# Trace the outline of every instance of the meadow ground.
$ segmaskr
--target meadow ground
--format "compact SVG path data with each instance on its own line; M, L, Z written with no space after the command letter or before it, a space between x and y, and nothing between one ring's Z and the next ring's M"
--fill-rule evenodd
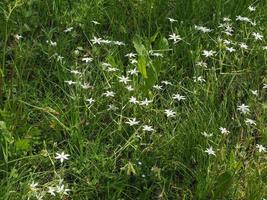
M85 200L90 199L139 200L154 199L199 200L264 200L267 196L267 67L266 63L267 53L267 4L265 0L72 0L1 0L0 5L0 138L0 200L66 199Z

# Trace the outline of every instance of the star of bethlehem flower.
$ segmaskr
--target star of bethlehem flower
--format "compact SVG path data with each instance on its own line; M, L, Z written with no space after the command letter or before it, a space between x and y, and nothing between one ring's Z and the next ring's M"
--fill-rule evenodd
M83 57L82 60L83 61L86 63L92 62L94 60L92 58L88 57Z
M178 21L172 18L168 18L168 20L172 23L176 22Z
M138 72L137 68L135 68L128 71L128 73L132 75L138 75Z
M227 135L231 132L229 131L225 128L224 127L220 127L219 129L221 132L221 134Z
M251 90L251 93L256 96L258 96L258 90Z
M256 125L256 124L255 120L254 120L247 118L246 117L245 123L249 125Z
M71 81L63 81L69 85L72 85L78 83L74 81L69 80Z
M173 97L173 99L179 101L187 99L184 97L186 96L183 96L177 93L178 94L173 95L172 99Z
M112 91L105 91L107 92L103 93L104 96L109 97L114 97L115 95L116 94Z
M216 156L215 152L212 147L210 147L206 149L205 152L209 154L207 155L212 155Z
M92 86L88 83L84 83L79 85L84 89L89 89L94 87Z
M129 86L126 86L126 89L129 91L134 91L134 89L131 85L127 85Z
M207 68L207 63L202 61L200 61L196 63L196 66L198 66L202 67Z
M141 103L138 104L146 106L150 104L151 102L152 104L152 100L148 100L146 97L145 100L139 102Z
M138 63L139 62L135 59L131 59L130 61L131 65L132 63L133 65Z
M50 195L55 196L56 196L55 191L56 193L56 188L54 187L48 187L48 191L47 191Z
M94 20L91 21L91 22L96 25L99 25L100 23Z
M161 81L162 84L167 85L172 85L172 83L168 81L164 80L166 81Z
M239 45L241 49L248 49L248 45L244 43L240 43Z
M193 78L195 83L196 82L204 83L207 81L201 76L195 77L195 75Z
M250 112L249 106L245 105L246 104L242 104L238 106L237 109L237 110L241 112L241 114L246 114Z
M263 85L263 89L267 89L267 83L264 83Z
M135 58L137 54L133 53L129 53L125 55L126 57L131 58Z
M236 51L237 50L232 47L226 47L226 50L230 52L231 53Z
M111 104L109 106L108 104L108 109L106 110L111 111L109 110L115 111L119 108L115 106L116 105Z
M56 188L56 192L60 194L68 195L68 191L69 193L70 189L66 188L65 187L63 184L62 185L58 185Z
M266 147L262 146L264 145L256 144L256 148L258 148L258 150L261 154L261 152L266 152Z
M108 67L106 70L109 72L114 72L118 71L118 69L114 67Z
M212 50L203 50L202 56L203 55L208 58L209 57L213 56L216 52Z
M13 36L18 40L22 39L23 37L21 35L17 34Z
M32 191L36 191L37 189L38 183L33 181L32 182L29 186Z
M208 134L208 133L204 131L204 132L201 133L203 136L207 138L212 137L213 134L211 133L212 134Z
M249 11L253 12L256 11L256 7L252 6L250 6L248 7Z
M92 98L91 98L84 100L90 104L91 104L96 101Z
M262 40L263 39L263 35L259 34L261 33L253 32L252 35L253 35L255 40Z
M141 122L139 121L137 121L136 118L131 118L133 119L128 119L127 123L126 121L125 123L130 125L131 126L137 125Z
M162 90L162 86L158 85L155 85L152 87L158 90Z
M101 39L103 38L98 38L94 36L93 39L89 40L94 44L101 44L103 40Z
M169 35L169 40L173 40L174 44L178 43L181 39L182 41L182 39L179 34L178 36L176 33L172 33L174 34Z
M169 109L165 109L164 112L168 118L171 118L176 116L176 112L173 111Z
M129 77L122 76L120 77L119 78L119 82L121 82L125 84L126 84L132 80L129 80Z
M208 27L200 26L195 25L194 27L195 29L204 33L207 33L212 32L212 29L206 28Z
M70 27L66 29L62 32L66 33L71 32L73 29L73 27Z
M151 127L153 126L144 125L142 130L144 131L151 132L155 130Z
M140 102L136 100L138 99L137 98L133 96L131 96L129 100L130 103L137 104Z
M60 153L56 153L56 155L55 159L61 160L59 161L62 163L65 161L63 160L68 160L69 158L67 157L71 156L69 154L65 154L64 151Z

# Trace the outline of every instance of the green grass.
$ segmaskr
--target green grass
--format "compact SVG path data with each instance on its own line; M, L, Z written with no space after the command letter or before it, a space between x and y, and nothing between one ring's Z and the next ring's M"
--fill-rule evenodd
M267 200L267 150L267 72L266 27L267 1L235 0L229 1L211 0L23 0L2 0L0 4L0 70L0 200L48 199L112 199L116 200L129 199L232 200ZM231 19L230 25L233 29L232 36L227 35L219 25L228 22L223 22L224 16ZM146 106L130 103L129 99L133 96L139 101L147 99L153 101ZM129 78L133 91L129 91L124 83L120 82L122 75ZM93 37L109 40L113 44L93 44ZM70 156L62 163L55 157L63 151ZM243 114L237 108L242 104L248 105L250 112ZM175 33L183 39L175 44L168 36ZM206 33L196 30L195 25L211 28L211 32ZM203 55L203 50L212 50L216 53L209 58ZM134 117L140 124L131 126L125 122ZM167 117L163 110L169 109L175 112L175 117ZM172 97L178 93L186 98L178 102ZM237 16L248 17L251 21L236 21ZM136 54L136 59L129 59L125 55L131 52ZM154 130L150 132L142 130L144 125L151 126ZM107 97L103 94L108 91L114 91L114 97ZM139 75L130 75L128 71L136 68ZM205 151L212 146L215 155L210 155ZM219 127L225 127L230 133L222 134ZM264 37L256 41L254 33L258 33ZM253 119L256 124L247 124L246 119ZM86 57L94 59L87 63L81 59ZM198 77L202 77L206 82L193 81ZM156 53L160 53L160 57L152 56L151 49ZM84 89L81 84L89 83L91 87ZM257 11L251 12L248 6L255 6ZM125 45L116 45L113 41L121 41ZM240 48L241 43L248 45L247 49ZM207 66L199 66L199 62L205 62ZM161 81L169 81L172 85L166 85ZM228 47L232 47L236 50L230 53ZM91 98L95 101L91 104L86 100ZM168 18L177 20L171 24ZM213 134L205 138L204 133ZM69 85L66 81L77 82ZM72 27L68 33L63 31ZM163 88L156 89L157 84ZM17 34L23 37L18 40Z

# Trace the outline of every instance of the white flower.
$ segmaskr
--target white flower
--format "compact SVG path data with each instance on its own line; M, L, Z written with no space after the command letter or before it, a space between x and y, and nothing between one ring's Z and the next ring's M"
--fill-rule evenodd
M161 81L162 84L168 85L172 85L172 83L168 81Z
M113 43L116 45L121 46L125 45L125 43L120 41L114 41Z
M82 73L77 70L72 70L69 72L75 75L81 75Z
M131 126L138 125L139 123L140 122L135 119L137 118L133 118L131 119L130 119L126 122L125 123L129 124Z
M263 85L263 89L267 89L267 84L265 82Z
M38 183L36 182L35 184L34 180L29 186L32 191L36 191L37 189Z
M248 49L248 45L245 44L245 43L241 43L239 44L240 48L244 49Z
M168 117L175 117L176 115L177 114L173 111L168 109L165 109L164 112L167 116Z
M221 134L227 135L231 132L229 131L225 128L224 127L220 127L219 129L221 132Z
M56 188L54 187L48 187L48 193L53 196L56 196L55 191L56 193Z
M194 75L193 80L194 78L194 82L198 82L203 83L207 81L201 76L195 77Z
M256 11L256 7L250 6L248 7L249 11L253 12Z
M114 111L118 109L115 105L111 104L109 106L108 104L108 109L106 110L110 110Z
M252 125L256 125L256 124L255 120L254 120L247 118L245 121L246 124Z
M71 190L66 188L65 187L62 183L62 185L58 185L56 188L56 192L61 194L68 195L68 192Z
M212 136L214 134L210 133L212 134L208 134L208 133L204 131L205 132L200 133L205 137L208 138Z
M252 35L253 35L255 40L262 40L263 39L263 35L259 34L260 33L253 32Z
M155 85L152 87L158 90L162 90L162 86L158 85Z
M169 35L169 40L173 40L174 41L174 45L175 44L181 40L182 39L179 34L178 36L176 33L172 33L174 34Z
M135 69L132 69L128 71L129 73L129 74L133 75L137 75L138 73L138 72L137 68L133 68Z
M104 96L109 97L114 97L115 93L112 91L105 91L107 92L103 93Z
M129 80L129 77L122 76L120 77L119 78L119 82L121 82L125 84L126 84L132 80Z
M243 114L249 113L250 111L249 106L245 105L246 104L242 104L238 106L237 109L238 110Z
M136 54L134 53L129 53L125 55L126 57L131 58L135 58L136 56Z
M113 67L108 67L107 70L109 72L113 72L118 71L118 69Z
M176 22L178 21L172 18L168 18L171 23Z
M95 38L91 39L91 42L94 44L101 44L102 43L102 39L100 38L93 37Z
M22 35L17 34L13 36L18 40L19 40L24 37L20 36Z
M86 63L92 62L94 60L92 58L88 57L83 57L82 60L83 61Z
M251 90L251 93L256 96L258 96L258 90Z
M146 99L142 101L141 100L139 104L141 105L145 105L146 106L151 103L152 103L152 100L148 100L146 97Z
M215 156L216 155L212 147L210 147L206 149L205 152L209 154L207 155L214 155Z
M231 53L236 51L237 50L232 47L226 47L226 50L230 52Z
M56 153L57 156L54 158L60 160L61 164L62 162L63 164L64 160L68 160L69 158L67 157L71 156L69 154L65 154L64 151L60 153Z
M258 148L258 150L261 154L261 152L266 152L266 148L262 145L258 144L256 144L256 148Z
M134 91L134 89L131 85L127 85L129 86L126 86L126 89L129 91Z
M198 66L202 67L207 68L207 63L202 61L200 61L196 63L196 66Z
M202 56L203 54L205 57L209 57L213 56L216 52L212 50L203 50Z
M153 126L144 125L143 127L143 131L146 131L151 132L155 130L151 127Z
M224 22L228 22L232 20L231 19L227 17L224 17L223 20Z
M66 32L71 32L73 29L73 27L70 27L66 29L62 32L68 33Z
M204 33L212 32L212 29L210 29L206 27L202 26L199 26L195 25L195 27L194 25L195 29Z
M173 99L179 101L187 99L184 97L186 96L183 96L177 93L178 94L173 95L172 99L173 97Z
M91 21L91 22L96 25L99 25L100 23L94 20Z
M94 86L92 86L88 83L84 83L79 85L84 89L94 88L92 87Z
M262 48L263 50L267 50L267 46L263 46Z
M71 81L63 81L69 85L72 85L78 83L74 81L69 80Z
M137 64L139 62L135 59L131 59L130 62L132 64Z
M84 100L90 104L91 104L96 101L92 98L91 98Z
M49 45L54 47L58 44L57 43L50 40L45 41L49 44L51 44Z
M136 97L131 96L129 100L130 103L137 104L140 102L138 101L137 101Z

